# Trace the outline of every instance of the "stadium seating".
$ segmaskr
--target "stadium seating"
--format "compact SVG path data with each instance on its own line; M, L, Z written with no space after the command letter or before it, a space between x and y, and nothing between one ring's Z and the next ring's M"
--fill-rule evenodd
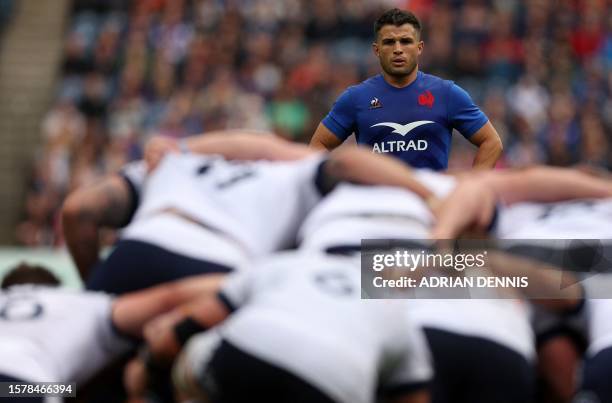
M42 125L43 151L31 178L24 220L17 231L21 244L61 245L56 223L58 206L66 192L79 185L90 182L130 160L140 158L142 141L155 133L181 137L217 128L245 127L272 130L295 141L307 141L339 93L348 86L378 71L377 63L370 50L372 22L388 1L251 1L234 8L223 2L204 0L185 1L141 0L132 2L76 0L65 38L63 72L57 83L57 95ZM579 163L607 166L611 164L612 90L612 39L606 31L606 1L476 2L396 1L417 13L424 22L425 49L420 69L454 80L468 90L485 111L504 140L505 152L499 166L522 166L537 163L568 165ZM460 139L451 155L451 168L470 164L470 146Z

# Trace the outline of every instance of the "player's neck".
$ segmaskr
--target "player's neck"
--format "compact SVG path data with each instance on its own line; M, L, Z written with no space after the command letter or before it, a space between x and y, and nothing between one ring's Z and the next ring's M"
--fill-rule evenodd
M405 76L396 76L390 75L383 70L382 75L386 82L390 85L397 88L402 88L408 86L416 80L418 72L418 66L416 66L413 71L409 74Z

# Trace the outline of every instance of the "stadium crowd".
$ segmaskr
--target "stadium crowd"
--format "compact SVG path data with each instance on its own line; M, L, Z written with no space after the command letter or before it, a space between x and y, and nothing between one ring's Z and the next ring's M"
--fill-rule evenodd
M17 238L23 245L62 245L57 211L68 191L118 169L126 162L142 157L142 143L156 133L178 138L216 129L245 127L271 130L293 140L306 142L341 90L377 72L376 59L371 55L372 23L381 10L394 6L411 9L423 20L425 48L420 69L456 81L472 95L502 136L505 148L501 166L522 166L540 163L565 166L580 163L609 167L612 162L612 56L611 13L604 0L538 1L449 0L445 1L289 0L231 1L213 0L136 0L129 2L89 0L76 0L66 34L64 60L58 81L57 96L41 126L42 146L33 167L23 220L17 229ZM456 146L451 155L451 167L465 166L470 160L469 147Z

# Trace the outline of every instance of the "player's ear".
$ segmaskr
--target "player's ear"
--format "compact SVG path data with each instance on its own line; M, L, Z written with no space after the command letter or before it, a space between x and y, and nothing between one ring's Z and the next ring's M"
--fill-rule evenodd
M372 49L376 57L379 57L379 48L377 43L375 42L373 42L372 45Z
M424 47L424 41L420 40L419 41L417 47L418 45L418 54L419 56L422 52Z

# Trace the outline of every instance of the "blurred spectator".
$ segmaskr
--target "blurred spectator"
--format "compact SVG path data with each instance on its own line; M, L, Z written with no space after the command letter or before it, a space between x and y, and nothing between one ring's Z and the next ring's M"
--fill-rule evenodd
M552 94L552 101L550 105L549 112L548 121L539 134L542 143L547 151L547 163L553 165L566 166L578 162L580 135L575 102L568 92L558 92Z
M245 127L276 130L281 136L305 142L341 90L378 71L371 50L373 20L384 10L396 6L412 9L423 21L425 46L421 69L461 83L487 113L505 142L505 155L499 166L520 166L541 163L563 165L582 163L610 167L612 156L612 14L607 0L578 0L559 2L548 0L263 0L241 1L201 0L139 0L125 1L75 0L70 24L65 37L63 71L58 83L58 95L42 124L43 145L33 171L23 224L17 229L20 240L27 245L60 244L56 222L58 204L70 188L93 180L141 154L141 143L153 133L181 137L215 129ZM453 168L469 165L471 148L458 144L451 154ZM12 0L0 0L0 22L5 21L6 7Z
M506 159L509 166L527 166L542 163L545 159L545 154L542 146L538 141L532 126L522 116L516 115L512 122L512 127L515 137L510 140L507 146Z
M596 54L602 47L605 39L604 20L606 13L604 2L590 1L584 1L584 6L578 15L578 26L573 31L571 37L571 42L573 50L576 56L581 60L589 58Z
M524 55L523 44L513 33L513 23L512 14L506 12L502 13L497 13L493 15L493 24L491 36L485 40L483 49L484 57L484 61L487 71L488 80L493 81L500 81L500 84L507 85L518 77L523 60Z
M533 131L539 131L547 121L547 111L550 97L547 90L537 82L535 78L531 76L523 76L515 85L509 88L507 101L510 108L518 117L523 118Z
M305 129L307 121L309 117L307 108L303 101L296 97L296 91L287 83L282 86L278 91L276 95L270 103L269 107L268 114L273 126L274 131L284 137L294 140L304 140Z

